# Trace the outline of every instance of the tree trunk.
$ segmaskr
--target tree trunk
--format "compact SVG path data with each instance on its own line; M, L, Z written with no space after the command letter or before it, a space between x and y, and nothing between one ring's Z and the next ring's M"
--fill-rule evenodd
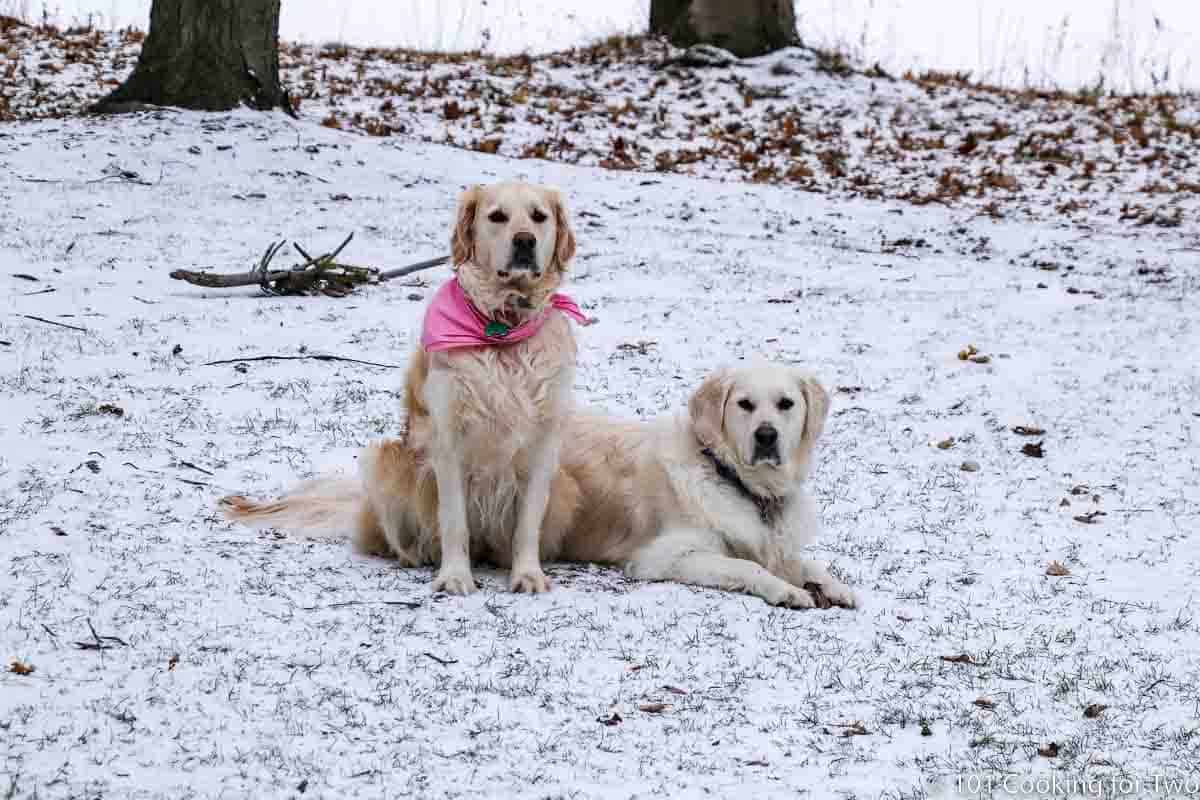
M796 43L794 0L651 0L651 33L665 33L676 46L685 47L703 43L723 48L742 58L758 56Z
M650 17L649 30L651 34L658 35L671 36L676 25L681 19L685 19L691 4L692 0L652 0L650 8Z
M280 107L291 113L292 107L279 79L278 31L281 0L153 0L149 29L136 68L126 81L93 109L101 114L133 110L146 105L162 105L213 111L229 110L244 104L263 110Z

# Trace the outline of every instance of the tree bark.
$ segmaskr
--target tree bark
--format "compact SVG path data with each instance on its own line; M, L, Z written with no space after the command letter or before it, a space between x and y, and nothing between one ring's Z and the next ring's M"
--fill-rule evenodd
M650 17L649 30L651 34L658 35L671 36L676 25L679 21L685 19L691 4L692 0L652 0L650 7Z
M742 58L762 55L796 43L794 0L651 0L651 32L666 34L674 45L684 48L703 43L723 48Z
M99 114L132 110L147 105L162 105L209 111L225 111L244 104L262 110L280 107L291 113L291 105L279 79L278 32L281 0L153 0L149 31L133 74L119 87L92 109Z

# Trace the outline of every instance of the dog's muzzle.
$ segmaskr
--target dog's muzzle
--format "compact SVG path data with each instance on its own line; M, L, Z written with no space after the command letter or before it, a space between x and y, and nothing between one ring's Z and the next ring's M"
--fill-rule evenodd
M537 239L533 234L522 232L514 236L512 246L512 256L506 271L501 271L501 277L507 277L512 273L529 273L532 278L540 278L541 270L537 263L536 254Z
M752 462L756 464L761 461L770 461L777 465L781 463L778 444L778 432L776 428L768 423L763 423L754 431L754 452Z

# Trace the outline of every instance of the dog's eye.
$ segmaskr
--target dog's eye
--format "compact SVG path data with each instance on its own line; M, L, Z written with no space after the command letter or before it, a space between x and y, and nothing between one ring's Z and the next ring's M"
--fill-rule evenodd
M794 401L788 397L784 397L779 400L777 404L777 408L781 411L786 411L790 409L794 406Z
M548 218L546 213L545 213L539 209L535 209L531 215L533 222L539 224L545 222Z
M491 222L499 224L507 222L509 218L502 210L496 210L491 213L488 218Z
M755 406L753 402L748 398L744 398L738 401L738 406L748 412L752 412L755 410Z

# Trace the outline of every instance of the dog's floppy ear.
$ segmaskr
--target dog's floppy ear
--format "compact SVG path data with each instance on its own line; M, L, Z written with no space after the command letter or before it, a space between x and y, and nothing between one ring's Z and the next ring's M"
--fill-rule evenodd
M693 431L700 442L706 447L716 447L722 445L723 437L725 408L733 383L730 371L723 369L708 375L689 400L689 411Z
M830 406L830 395L817 379L805 373L796 371L796 379L805 401L806 408L803 430L794 455L801 476L805 477L809 474L813 452L816 443L823 432Z
M475 185L464 191L460 197L455 222L451 236L451 243L452 265L456 267L471 260L474 255L475 236L474 221L482 193L482 187Z
M553 209L556 225L556 240L554 252L555 263L560 271L566 271L568 265L575 255L576 249L576 239L572 229L561 193L554 190L549 190L549 201Z

